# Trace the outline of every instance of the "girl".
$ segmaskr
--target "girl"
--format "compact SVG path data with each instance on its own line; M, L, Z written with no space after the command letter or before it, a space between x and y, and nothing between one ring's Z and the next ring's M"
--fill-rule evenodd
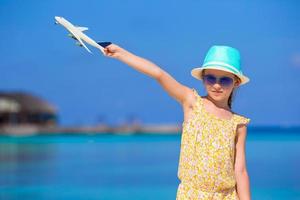
M190 88L178 82L168 73L153 63L143 58L137 56L114 44L110 44L104 48L105 56L115 58L127 64L133 68L155 79L163 88L168 94L181 104L184 112L184 121L182 125L181 147L180 152L178 172L178 177L181 182L178 186L176 200L197 199L249 200L250 196L249 177L246 169L245 148L245 142L247 131L246 125L249 123L250 119L240 115L231 111L232 96L235 89L241 85L247 83L250 79L242 74L240 63L240 56L238 50L234 48L226 46L212 46L205 57L204 64L200 67L192 69L191 74L195 78L203 81L205 88L207 92L207 96L200 96L194 88Z

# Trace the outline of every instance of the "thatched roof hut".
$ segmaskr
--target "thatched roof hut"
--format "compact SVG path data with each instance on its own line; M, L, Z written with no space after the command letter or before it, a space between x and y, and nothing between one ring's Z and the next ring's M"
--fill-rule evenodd
M47 102L41 98L24 92L0 92L0 125L13 124L35 124L39 125L56 124L57 122L57 108Z

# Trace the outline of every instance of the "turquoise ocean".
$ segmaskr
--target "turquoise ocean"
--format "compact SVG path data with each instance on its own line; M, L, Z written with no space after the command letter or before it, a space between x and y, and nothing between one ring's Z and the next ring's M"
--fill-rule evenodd
M53 135L49 134L34 136L0 136L0 199L8 200L19 199L25 200L38 199L71 199L136 200L151 200L155 199L162 200L175 200L179 181L177 177L181 134L172 134L164 135L149 133L136 135L124 134L62 134ZM246 144L247 167L250 180L252 199L265 200L292 200L300 199L300 131L292 129L273 129L259 130L249 129Z

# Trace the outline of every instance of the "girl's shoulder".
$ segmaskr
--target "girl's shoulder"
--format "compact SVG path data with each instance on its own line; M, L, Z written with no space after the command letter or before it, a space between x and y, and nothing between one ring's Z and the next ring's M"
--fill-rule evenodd
M240 114L234 113L235 117L235 122L238 126L238 124L243 124L248 125L251 120L251 119L245 116Z

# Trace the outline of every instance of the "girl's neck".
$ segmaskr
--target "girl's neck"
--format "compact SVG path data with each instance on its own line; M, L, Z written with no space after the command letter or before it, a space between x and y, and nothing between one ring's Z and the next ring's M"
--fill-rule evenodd
M212 98L208 95L206 96L205 96L208 100L212 102L216 107L224 109L230 111L230 109L228 105L228 99L224 101L217 101Z

